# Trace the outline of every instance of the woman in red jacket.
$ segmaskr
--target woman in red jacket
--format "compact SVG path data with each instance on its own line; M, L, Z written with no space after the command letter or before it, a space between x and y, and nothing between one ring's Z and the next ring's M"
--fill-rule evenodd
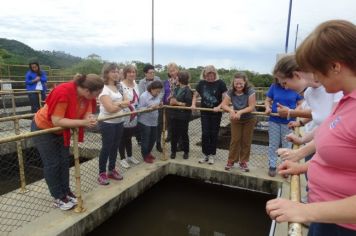
M69 128L79 127L79 142L83 141L83 127L92 127L96 125L97 121L91 117L96 105L96 98L101 92L104 85L103 81L99 76L94 74L82 75L75 76L73 81L61 84L54 89L52 91L47 98L45 106L36 113L31 126L31 131L41 130L56 127L62 127ZM69 166L70 160L69 156L70 136L70 129L67 129L58 133L50 133L34 137L34 142L39 152L44 168L44 176L50 192L54 199L55 206L63 210L69 210L77 203L77 199L71 191L69 187Z

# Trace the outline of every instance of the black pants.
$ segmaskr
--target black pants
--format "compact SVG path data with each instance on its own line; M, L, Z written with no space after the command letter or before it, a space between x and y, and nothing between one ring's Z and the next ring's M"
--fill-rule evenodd
M119 146L119 151L121 160L124 159L125 159L125 149L126 151L127 157L132 157L132 138L136 133L136 127L131 127L129 128L124 128L123 133Z
M172 129L171 132L171 150L172 154L177 152L177 147L178 141L181 141L181 146L185 154L189 152L189 138L188 134L189 120L180 119L176 119L172 118L170 121Z
M202 138L202 150L203 154L208 155L216 155L216 151L219 131L222 114L223 113L213 113L209 114L205 113L202 112L201 116Z

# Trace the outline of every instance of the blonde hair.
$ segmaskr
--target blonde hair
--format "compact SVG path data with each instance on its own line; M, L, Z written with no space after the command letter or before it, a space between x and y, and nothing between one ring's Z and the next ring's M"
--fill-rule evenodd
M214 73L215 75L215 80L219 80L219 76L216 69L213 65L209 65L205 67L202 71L200 77L201 80L205 80L205 76L209 73Z

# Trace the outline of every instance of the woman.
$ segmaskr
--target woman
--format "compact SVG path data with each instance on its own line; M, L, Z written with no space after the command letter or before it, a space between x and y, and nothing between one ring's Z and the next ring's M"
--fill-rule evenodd
M40 91L41 97L41 101L45 101L46 97L46 93L47 89L46 85L47 81L47 77L45 72L41 70L38 62L30 62L29 65L30 70L26 72L25 78L26 90L31 92L28 95L30 101L31 109L31 113L35 113L39 110L41 106L39 98L39 94L34 92L35 91Z
M155 157L151 153L153 147L156 141L157 136L158 114L158 109L153 111L139 114L138 123L141 135L141 153L145 162L148 163L153 163ZM159 96L163 87L161 81L156 80L149 84L146 91L140 96L138 108L143 109L151 108L156 109L160 108L161 100Z
M334 110L319 127L314 137L317 152L309 162L301 164L285 160L279 167L279 174L298 174L308 171L309 203L304 204L284 199L275 199L267 202L266 209L271 218L281 222L311 222L308 235L312 236L331 235L341 235L345 236L356 235L356 216L355 212L356 200L356 163L355 159L356 147L356 125L354 114L356 106L356 25L350 22L339 20L332 20L320 24L305 40L297 50L296 55L297 63L303 71L313 72L315 77L322 83L328 93L342 91L344 96Z
M280 145L281 144L283 148L290 148L291 144L285 138L291 131L288 126L288 123L295 120L295 118L290 118L289 113L286 118L271 116L269 118L269 145L268 152L269 168L268 175L272 177L276 175L277 156L276 152ZM281 85L276 77L280 70L282 61L281 60L276 63L273 73L275 78L275 82L271 85L266 95L265 104L265 110L266 114L270 114L272 112L276 113L279 106L287 107L290 109L294 109L302 103L303 99L299 94L292 90L286 89Z
M164 105L168 105L170 103L169 100L172 96L172 94L177 85L178 78L179 68L177 64L172 62L167 65L168 77L168 79L164 81L163 86L164 92L163 99L163 103ZM166 114L166 118L167 124L166 122L167 131L167 135L166 142L170 142L171 138L171 124L169 123L170 119L169 117L170 113L171 110L167 109L165 110ZM162 121L163 124L163 115L162 117L159 117ZM160 134L159 137L157 138L160 138Z
M109 185L109 178L116 180L122 180L123 176L119 174L115 168L117 156L117 152L123 131L123 118L115 118L103 121L99 123L101 135L102 135L102 148L99 157L99 171L98 182L102 185ZM99 96L100 108L99 118L101 119L120 114L121 111L128 106L128 102L124 101L122 94L118 90L117 85L119 78L119 69L116 63L112 63L110 64L105 64L102 71L102 76L105 85L102 92ZM108 173L107 170L107 161L108 165Z
M233 166L235 162L239 162L239 166L244 172L249 172L248 164L252 140L253 132L257 119L251 112L255 110L256 100L255 90L249 85L247 76L244 72L235 74L231 85L232 89L228 91L227 96L223 99L222 108L230 114L231 126L231 139L228 160L224 170L230 170ZM229 107L231 103L233 107Z
M171 145L171 159L175 159L177 150L177 145L179 140L181 140L182 148L184 152L183 159L189 159L189 140L188 131L189 123L191 116L191 110L171 109L170 112L170 122L172 127L175 127L171 131L172 136ZM192 92L188 85L190 79L190 75L188 71L183 71L178 73L178 87L173 90L172 96L170 99L170 105L175 106L179 106L190 107L192 103Z
M98 76L94 74L82 75L77 74L73 81L61 84L54 88L46 100L46 104L36 113L31 125L31 131L41 130L54 127L59 127L72 128L79 127L79 141L83 142L83 127L93 128L97 123L96 119L91 118L96 105L96 98L101 92L104 85L102 79ZM76 198L69 188L69 165L70 159L69 155L70 135L70 129L67 129L59 133L50 133L34 137L34 142L40 154L44 168L44 176L50 192L54 199L54 205L62 210L70 210L77 202Z
M126 168L130 168L130 163L135 164L139 164L139 161L133 157L132 150L132 137L136 134L137 126L137 115L136 114L125 117L124 130L123 136L120 143L119 147L119 151L121 159L121 163L122 167ZM124 98L129 102L129 106L123 111L127 112L131 112L136 110L138 105L139 97L139 92L138 87L135 81L137 73L136 67L132 65L126 65L123 71L124 78L121 83ZM127 157L124 155L126 150Z
M201 74L201 79L198 84L196 88L196 92L193 96L192 107L195 110L196 106L197 95L199 94L201 98L201 107L206 108L213 108L215 112L201 111L202 143L202 147L203 157L199 159L199 163L203 163L207 162L210 164L214 164L217 146L218 136L222 114L220 111L223 98L225 96L227 89L225 82L219 79L219 76L214 66L210 65L204 68Z

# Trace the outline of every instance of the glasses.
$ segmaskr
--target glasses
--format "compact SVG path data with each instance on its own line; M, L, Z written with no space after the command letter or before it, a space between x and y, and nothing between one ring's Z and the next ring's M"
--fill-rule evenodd
M148 71L147 74L154 74L156 72L154 71Z

